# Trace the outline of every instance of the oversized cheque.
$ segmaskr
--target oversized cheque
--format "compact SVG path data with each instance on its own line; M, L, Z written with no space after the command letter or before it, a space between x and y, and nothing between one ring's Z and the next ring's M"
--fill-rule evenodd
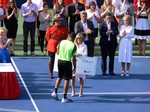
M81 57L77 57L76 73L77 74L90 75L95 76L96 72L97 58L91 57L79 56Z
M79 56L78 58L77 56L76 70L76 74L80 74L87 75L95 76L96 72L97 58L93 57ZM58 72L58 60L59 56L57 55L55 55L55 58L54 71Z

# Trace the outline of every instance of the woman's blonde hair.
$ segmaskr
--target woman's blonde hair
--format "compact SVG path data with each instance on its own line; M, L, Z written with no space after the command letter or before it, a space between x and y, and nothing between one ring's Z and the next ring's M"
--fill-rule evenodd
M8 30L4 27L0 27L0 35L1 37L3 33L7 31Z
M128 20L129 21L129 25L132 25L132 20L130 15L124 15L123 20Z
M77 43L77 39L80 38L81 38L83 42L84 40L84 35L82 33L78 33L76 36L76 37L74 42Z
M108 6L108 3L107 5L106 0L104 0L103 5L102 6L104 10L106 10ZM111 6L114 7L112 4L112 0L111 1Z

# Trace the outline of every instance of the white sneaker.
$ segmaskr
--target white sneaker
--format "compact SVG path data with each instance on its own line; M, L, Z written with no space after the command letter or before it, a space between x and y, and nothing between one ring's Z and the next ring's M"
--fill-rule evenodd
M41 56L44 56L44 54L45 53L41 52Z
M31 52L31 56L35 56L35 53L33 52Z
M81 93L79 93L79 97L82 97L84 95Z
M125 72L123 70L121 73L121 76L124 76L125 74Z
M64 103L66 103L67 102L67 98L65 99L66 98L62 98L61 102Z
M53 98L57 100L58 99L58 95L57 92L56 94L54 90L53 93L51 95Z
M126 71L126 76L129 77L129 71Z
M26 56L27 56L27 52L24 52L23 55Z
M61 101L62 103L73 102L71 99L65 98L67 99L64 98L63 97Z

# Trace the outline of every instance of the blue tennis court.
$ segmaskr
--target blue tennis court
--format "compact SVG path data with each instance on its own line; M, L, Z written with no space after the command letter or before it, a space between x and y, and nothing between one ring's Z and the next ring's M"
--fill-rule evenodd
M85 80L84 90L83 97L78 97L79 87L79 83L80 82L76 81L76 96L71 98L71 88L69 88L68 98L70 98L74 101L70 103L62 103L51 98L51 94L54 88L55 80L56 82L57 72L54 73L55 78L51 79L49 77L48 63L49 59L45 57L33 57L35 58L29 57L15 57L11 60L13 60L13 64L17 74L17 78L19 82L21 89L21 98L14 100L0 100L0 112L150 112L150 68L149 70L150 62L150 57L134 57L131 66L130 77L120 77L121 70L121 66L118 62L117 57L115 59L115 72L118 76L101 76L101 67L97 67L100 73L95 76L88 76ZM59 95L59 99L63 98L63 81L58 89ZM98 62L100 63L100 59Z

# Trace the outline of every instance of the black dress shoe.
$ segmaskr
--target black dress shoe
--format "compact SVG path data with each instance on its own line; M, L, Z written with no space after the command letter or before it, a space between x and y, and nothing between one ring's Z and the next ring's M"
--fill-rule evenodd
M112 76L113 76L117 75L113 72L108 73Z
M15 54L10 54L10 56L15 56Z
M102 76L107 76L106 72L104 72L103 71Z

